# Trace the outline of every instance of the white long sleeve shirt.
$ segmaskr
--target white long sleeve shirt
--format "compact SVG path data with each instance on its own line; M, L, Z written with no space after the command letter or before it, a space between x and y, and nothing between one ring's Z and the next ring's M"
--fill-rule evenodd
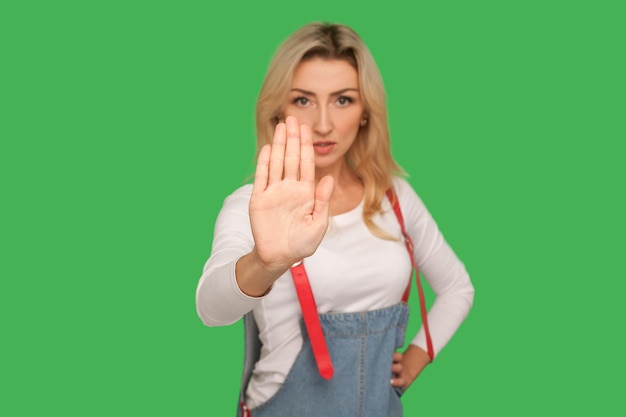
M302 345L302 337L299 324L301 312L290 271L280 277L266 296L257 298L247 296L239 289L235 276L235 265L238 259L250 252L254 245L250 224L248 208L252 186L247 184L237 190L226 199L216 222L211 256L207 262L197 288L196 303L198 314L207 326L231 325L252 309L260 331L260 337L263 347L247 391L246 400L249 407L254 407L266 401L280 388ZM411 273L411 262L402 239L400 226L389 202L385 199L382 204L384 212L374 218L375 223L398 240L384 240L373 235L365 225L362 218L362 204L348 212L331 217L329 229L316 252L304 261L319 312L356 312L388 307L400 301ZM445 346L469 312L473 301L474 289L464 266L446 242L432 217L419 197L405 180L397 178L393 182L399 200L407 231L413 239L415 260L436 297L428 313L428 317L435 355ZM426 351L425 334L421 328L411 342Z

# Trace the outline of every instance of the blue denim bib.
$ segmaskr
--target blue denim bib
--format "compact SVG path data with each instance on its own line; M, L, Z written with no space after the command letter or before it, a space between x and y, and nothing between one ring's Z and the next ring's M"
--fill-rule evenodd
M303 345L281 388L267 402L249 411L252 417L402 417L401 390L390 386L392 358L396 349L403 346L409 310L405 303L399 303L390 307L366 312L319 314L320 321L333 364L335 373L332 379L326 380L319 375L305 326L302 322ZM244 390L249 380L252 367L258 358L258 347L247 343L244 370ZM253 319L250 314L246 319L247 331L251 327ZM251 342L251 334L246 334L246 342ZM239 406L237 417L242 417L242 410Z

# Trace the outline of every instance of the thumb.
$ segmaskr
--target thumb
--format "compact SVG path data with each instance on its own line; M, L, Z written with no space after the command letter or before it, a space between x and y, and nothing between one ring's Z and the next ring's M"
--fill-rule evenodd
M332 195L334 188L334 180L332 176L328 175L321 179L316 187L315 192L315 203L313 211L313 219L326 218L328 217L330 199Z

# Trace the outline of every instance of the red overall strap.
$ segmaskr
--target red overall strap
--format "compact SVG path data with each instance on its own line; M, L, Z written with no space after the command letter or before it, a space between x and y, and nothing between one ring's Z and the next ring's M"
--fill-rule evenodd
M387 196L392 205L398 221L400 225L403 236L405 240L405 245L409 253L413 268L415 271L415 277L417 285L420 304L422 323L425 332L428 354L432 362L434 358L434 351L428 324L425 298L419 275L419 271L414 256L414 248L412 240L410 236L406 231L405 225L400 207L399 202L392 189L388 189L386 193ZM410 281L401 300L407 303L411 285Z
M301 261L290 268L295 287L303 315L305 324L311 343L313 352L320 375L327 380L332 378L334 371L317 312L317 308L306 271ZM421 312L422 323L425 333L429 358L434 359L434 351L428 324L425 299L417 265L413 252L413 242L406 230L399 203L392 189L389 189L386 194L393 207L394 212L400 225L405 242L415 274L419 297ZM410 280L401 301L407 302L411 286Z
M317 312L317 308L306 271L302 262L302 260L290 268L303 315L304 321L311 343L313 352L320 375L324 378L328 380L332 378L334 371Z

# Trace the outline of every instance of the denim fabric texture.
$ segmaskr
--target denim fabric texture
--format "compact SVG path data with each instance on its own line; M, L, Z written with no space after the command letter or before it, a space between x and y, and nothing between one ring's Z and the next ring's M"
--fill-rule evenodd
M400 399L401 390L395 389L390 385L392 359L394 351L403 345L409 310L405 303L399 303L390 307L366 312L319 314L320 320L334 368L334 377L327 381L319 375L305 326L302 322L303 346L284 382L278 392L265 403L251 410L251 417L402 417L402 405ZM241 406L237 414L241 417Z

